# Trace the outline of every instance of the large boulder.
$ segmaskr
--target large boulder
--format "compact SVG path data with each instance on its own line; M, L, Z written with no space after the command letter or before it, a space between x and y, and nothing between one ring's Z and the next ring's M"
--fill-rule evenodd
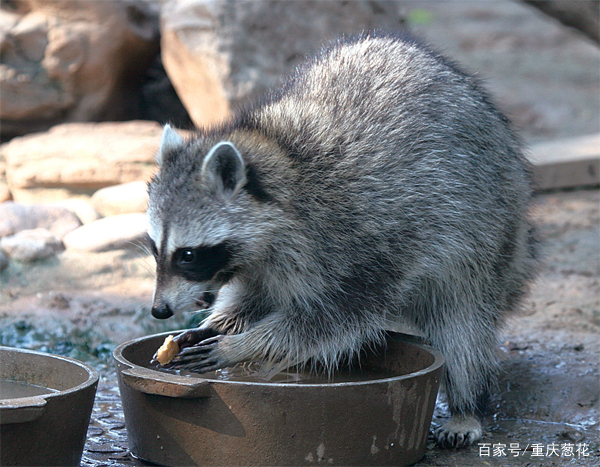
M63 239L64 245L68 249L92 252L98 252L128 248L133 249L137 248L144 252L143 245L145 244L147 223L146 215L142 213L128 213L104 218L90 223L68 233Z
M12 196L8 187L6 176L6 162L4 156L0 152L0 203L11 200Z
M47 132L15 138L0 147L0 158L5 157L7 164L7 177L10 190L14 199L21 202L43 202L72 197L76 195L89 195L101 188L122 183L147 180L155 168L154 158L157 151L162 129L158 122L132 121L119 123L106 122L102 123L74 123L58 125Z
M47 230L42 228L21 231L16 234L11 236L0 238L0 250L11 259L22 262L30 262L45 259L58 253L64 249L62 242L53 234Z
M600 3L596 0L521 0L524 2L536 8L559 21L565 25L577 29L591 39L600 44Z
M283 76L289 73L309 54L342 34L355 34L365 30L380 28L393 31L399 29L401 20L398 3L373 0L339 1L308 0L304 1L270 0L258 0L243 2L232 0L170 0L161 11L161 50L164 67L193 122L200 127L217 123L229 115L232 110L280 83Z
M112 186L100 189L92 195L90 201L95 210L104 217L121 214L141 212L145 212L147 208L149 199L148 194L147 183L143 181L135 181L131 182Z
M151 2L136 0L93 1L85 0L22 0L3 2L0 11L0 50L2 57L0 68L0 117L2 121L1 135L3 140L34 131L44 130L55 124L67 121L120 120L135 116L142 99L139 83L144 73L159 51L158 11Z
M93 206L90 199L80 198L68 198L48 203L49 206L56 206L65 208L75 214L83 224L86 224L92 222L101 218L102 216Z
M0 203L0 238L10 236L25 230L44 229L48 231L60 239L69 232L81 226L81 222L75 214L64 207L47 205L28 205L11 202Z

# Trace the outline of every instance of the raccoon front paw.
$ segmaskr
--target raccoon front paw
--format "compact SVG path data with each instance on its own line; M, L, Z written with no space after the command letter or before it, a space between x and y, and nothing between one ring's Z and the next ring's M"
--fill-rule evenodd
M219 335L215 330L209 328L207 329L196 329L188 330L176 336L173 340L179 350L179 355L182 350L196 345L209 338ZM151 364L160 364L158 357L158 350L153 356L151 360ZM168 368L173 368L169 360L169 363L161 366Z
M231 364L224 356L220 348L221 344L227 337L223 335L218 335L204 340L198 343L183 349L174 357L169 366L170 369L187 370L202 373L230 366Z
M219 335L219 333L213 329L209 328L203 328L199 329L193 329L185 331L180 334L173 339L177 344L180 350L197 345L202 342L206 340L215 336Z
M483 433L481 422L478 418L472 415L455 415L449 421L439 428L434 431L434 436L438 445L442 448L453 448L453 449L466 447L471 445L476 441L480 439Z

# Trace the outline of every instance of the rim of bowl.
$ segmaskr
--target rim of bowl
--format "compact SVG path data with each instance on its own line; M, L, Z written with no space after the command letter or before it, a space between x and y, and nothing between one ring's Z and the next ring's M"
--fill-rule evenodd
M327 383L307 383L256 381L247 381L225 380L212 378L190 377L195 379L207 381L211 383L267 386L288 387L325 387L348 386L362 385L403 380L417 377L426 374L435 372L438 369L445 363L445 359L439 351L426 344L409 341L405 338L405 342L413 346L421 348L431 354L434 358L432 363L424 368L413 372L401 375L372 379L364 381L337 382ZM170 375L181 377L183 375L176 375L139 365L129 361L122 355L124 349L143 341L179 333L185 330L175 330L141 337L125 342L116 347L113 352L113 358L118 362L131 368L140 368L157 374L164 378ZM397 335L401 339L402 333L391 333Z
M97 370L85 363L70 357L26 349L17 348L5 346L0 346L0 356L2 352L9 351L20 353L31 354L52 359L60 360L78 366L87 372L88 378L84 382L69 388L62 390L54 390L50 393L27 397L6 399L2 399L2 407L17 405L16 402L23 399L42 398L50 398L67 395L84 389L98 382L99 380L99 374Z

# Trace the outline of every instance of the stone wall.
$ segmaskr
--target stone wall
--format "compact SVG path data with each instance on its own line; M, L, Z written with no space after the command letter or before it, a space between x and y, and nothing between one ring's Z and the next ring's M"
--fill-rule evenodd
M37 261L56 254L65 248L92 251L122 248L143 242L145 229L146 184L154 169L154 158L161 131L159 123L169 122L184 128L196 126L210 125L227 117L234 109L278 84L306 55L339 36L376 28L395 29L402 23L397 3L374 0L322 1L144 0L16 0L2 2L0 11L2 63L0 67L0 100L1 138L7 142L0 146L0 235L0 267L6 267L6 254L16 261ZM57 222L65 227L57 232L54 227Z
M1 40L2 62L0 108L3 138L48 128L52 125L66 121L122 120L135 113L139 100L134 89L159 50L158 12L151 9L147 3L135 0L98 1L80 0L22 0L2 3L1 15L3 27Z
M209 126L222 120L236 109L281 84L282 78L293 71L296 66L324 45L341 36L351 36L366 30L381 29L398 32L403 22L399 2L371 0L339 1L305 0L301 1L274 0L244 1L229 0L212 1L173 0L165 4L161 14L161 43L164 66L196 126Z

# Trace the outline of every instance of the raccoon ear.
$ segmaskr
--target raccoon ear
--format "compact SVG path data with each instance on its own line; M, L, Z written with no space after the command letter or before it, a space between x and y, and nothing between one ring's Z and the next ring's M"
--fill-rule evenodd
M178 133L173 130L169 123L164 126L162 133L159 150L156 156L156 161L160 166L164 162L165 156L168 152L173 151L179 148L184 144L184 140L182 138Z
M245 164L239 152L232 143L223 141L214 146L206 156L203 162L201 174L206 183L213 186L217 192L229 196L233 195L246 181L245 168Z

